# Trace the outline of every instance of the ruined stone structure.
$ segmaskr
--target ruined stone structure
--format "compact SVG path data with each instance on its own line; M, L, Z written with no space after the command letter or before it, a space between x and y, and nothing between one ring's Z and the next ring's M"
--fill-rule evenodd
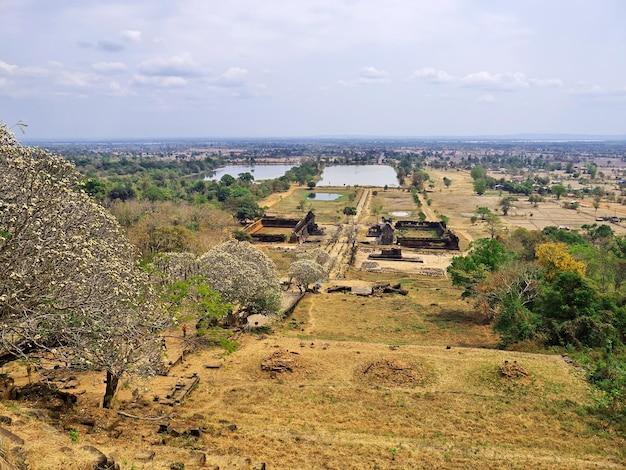
M254 240L262 242L283 242L288 241L291 243L303 243L311 234L320 234L320 230L315 222L315 214L310 210L303 219L280 218L274 215L270 216L269 215L255 221L244 228L244 230L251 235ZM289 236L285 233L264 233L265 228L278 228L291 229Z
M376 237L378 245L388 245L395 244L410 248L459 250L459 238L450 230L449 230L444 222L437 222L417 221L409 220L396 222L395 227L392 227L391 220L387 220L383 219L383 223L374 225L369 227L367 237ZM433 231L438 235L435 237L403 236L396 236L394 242L395 230L420 231Z
M402 259L402 250L399 248L393 248L389 249L381 249L381 253L377 253L369 254L368 257L370 259L392 259L390 260Z
M407 229L412 230L420 230L429 231L434 230L438 236L437 238L427 237L397 237L397 245L413 248L459 250L459 238L450 230L449 230L444 222L410 221L397 221L395 228L399 230Z

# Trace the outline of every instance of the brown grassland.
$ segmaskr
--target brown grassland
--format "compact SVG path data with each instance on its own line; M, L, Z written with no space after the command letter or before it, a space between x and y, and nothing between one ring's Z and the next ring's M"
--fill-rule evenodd
M422 468L493 469L573 469L626 467L626 445L587 410L594 398L581 370L566 362L558 352L539 354L495 349L499 338L446 277L425 277L410 271L415 263L398 263L387 272L376 273L359 270L360 261L347 271L346 279L330 279L319 294L307 294L288 317L265 330L241 334L236 352L197 350L171 369L170 374L144 383L127 384L117 395L117 408L141 420L97 408L103 392L102 375L80 376L78 404L54 427L48 424L53 417L40 405L0 401L0 414L13 418L12 431L25 439L24 450L30 469L87 469L90 455L82 447L92 445L108 455L114 454L122 469L169 470L174 462L184 462L184 468L247 469L265 463L267 469L418 469ZM478 205L496 209L500 196L495 192L476 197L468 173L428 170L435 185L422 209L431 221L445 214L465 249L471 240L488 235L485 224L469 220ZM501 231L517 226L576 225L573 213L585 224L594 221L594 208L570 211L549 200L535 208L521 199L510 216L502 217ZM366 225L394 211L409 211L408 220L420 213L408 191L377 189L358 218L362 243ZM349 219L341 211L347 205L356 205L361 188L326 190L344 195L336 201L307 200L327 234ZM409 295L383 294L364 297L345 293L326 293L328 285L371 285L379 283L400 283ZM163 396L173 385L195 373L201 380L185 401L172 407L153 401L154 395ZM297 206L310 190L297 189L269 203L272 212L295 215L304 213ZM266 250L284 275L295 256L292 246ZM193 342L193 331L186 340L175 330L168 339L168 352L174 357L183 342ZM177 430L201 429L201 437L157 433L162 422ZM5 370L20 384L28 381L23 367L17 364ZM432 255L433 262L445 267L453 254ZM501 373L504 364L519 366L520 375ZM453 180L449 189L443 185L443 175ZM144 452L155 452L151 460L141 460ZM3 447L12 445L0 435ZM426 267L431 258L423 253ZM220 368L206 368L218 362Z

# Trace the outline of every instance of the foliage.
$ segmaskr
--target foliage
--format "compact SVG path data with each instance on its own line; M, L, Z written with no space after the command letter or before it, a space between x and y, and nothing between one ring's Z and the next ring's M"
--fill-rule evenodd
M482 178L479 178L475 180L473 184L474 192L479 195L483 195L486 191L487 187L487 183L486 179Z
M557 199L560 199L561 196L567 193L567 189L564 185L560 184L556 184L551 187L551 192L557 196Z
M481 179L486 180L487 176L487 174L485 168L481 166L477 165L472 168L470 174L473 180L476 180Z
M349 216L353 216L357 214L357 208L352 206L345 206L343 209L343 214Z
M562 242L568 245L579 244L587 244L587 243L583 236L575 232L559 228L555 226L548 226L543 229L541 233L550 239L555 241Z
M494 271L502 264L512 258L512 253L501 243L495 239L478 239L471 244L468 255L453 257L450 266L446 269L451 276L453 284L466 287L465 296L474 294L476 285L485 279L490 271Z
M19 146L5 127L0 127L0 234L0 300L1 352L28 358L32 352L46 352L61 361L107 371L107 389L104 406L109 405L120 378L126 374L153 374L160 363L160 352L155 341L155 333L167 323L151 300L152 296L145 274L140 271L133 256L134 250L125 238L116 220L83 191L80 176L68 161L39 149Z
M252 240L252 236L247 232L243 230L239 229L234 231L233 232L233 238L239 241L246 241L251 242Z
M605 310L614 308L595 290L588 280L578 273L569 271L562 271L557 274L551 283L545 285L541 294L538 310L542 313L549 343L562 345L571 344L578 346L584 345L594 347L604 345L607 340L614 340L617 335L616 327L611 324L612 312Z
M502 335L502 345L524 340L533 336L539 323L539 316L532 311L533 303L538 295L540 276L540 272L534 264L526 262L524 263L510 263L495 271L490 273L476 288L477 305L478 311L484 314L494 322L494 329Z
M586 264L573 258L569 253L567 245L561 242L549 242L537 246L536 253L537 263L544 267L545 271L544 275L547 280L551 280L560 272L567 271L584 276L586 269Z
M322 265L312 260L306 259L302 259L294 262L290 266L288 274L291 282L295 282L301 293L307 291L310 285L318 281L324 281L328 276L327 272Z
M279 282L274 263L263 253L248 242L242 242L235 240L231 240L212 248L198 259L199 267L199 275L207 279L210 286L219 292L225 301L233 304L239 308L240 316L244 318L251 314L278 314L281 304Z

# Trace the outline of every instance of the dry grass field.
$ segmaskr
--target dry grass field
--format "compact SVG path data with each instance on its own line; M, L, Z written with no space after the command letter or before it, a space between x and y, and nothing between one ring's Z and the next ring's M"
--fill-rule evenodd
M343 278L329 280L318 294L307 294L288 317L265 330L241 334L236 352L197 350L171 369L170 374L145 383L125 384L117 398L117 407L128 416L98 408L104 389L101 375L79 376L78 404L57 423L59 412L43 410L45 404L0 402L0 415L12 417L11 431L25 439L23 452L31 469L87 469L90 457L84 446L94 446L115 459L122 470L165 470L184 462L184 468L256 469L589 469L626 468L625 440L610 433L588 410L594 398L580 370L560 356L497 350L498 337L446 277L421 276L418 268L435 267L445 270L453 254L406 251L406 255L423 257L423 263L390 262L389 272L370 272L358 269L373 245L365 243L366 225L391 212L406 211L411 219L419 212L408 191L382 190L371 196L358 220L361 225L356 263ZM470 217L478 205L497 209L499 194L473 195L469 173L428 171L436 184L431 193L432 204L423 208L430 220L442 213L450 218L449 226L461 237L464 249L471 240L488 235L484 225L471 223ZM336 201L308 201L327 230L346 221L341 209L359 201L358 190L323 190L345 194ZM407 296L392 293L367 296L325 292L329 285L368 286L400 283ZM570 212L547 201L532 209L532 222L558 225L559 219L575 225ZM199 384L182 403L170 407L153 399L196 374ZM302 214L296 207L309 191L298 188L270 203L272 212ZM291 246L265 248L284 275L296 254ZM503 230L531 220L530 211L521 201L516 214L503 218ZM193 342L193 331L186 340L174 331L167 344L173 356L184 341ZM27 381L25 369L17 364L6 370L19 384ZM581 223L590 223L588 212L580 210ZM159 424L169 424L169 432L159 434ZM443 185L443 175L453 180L449 189ZM12 445L0 435L4 449Z

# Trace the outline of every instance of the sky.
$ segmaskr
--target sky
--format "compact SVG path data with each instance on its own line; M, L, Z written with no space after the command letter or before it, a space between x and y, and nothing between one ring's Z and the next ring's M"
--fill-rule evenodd
M53 139L368 136L456 136L534 134L626 135L626 2L619 0L181 0L0 0L0 119L22 139ZM22 138L19 123L28 125Z

